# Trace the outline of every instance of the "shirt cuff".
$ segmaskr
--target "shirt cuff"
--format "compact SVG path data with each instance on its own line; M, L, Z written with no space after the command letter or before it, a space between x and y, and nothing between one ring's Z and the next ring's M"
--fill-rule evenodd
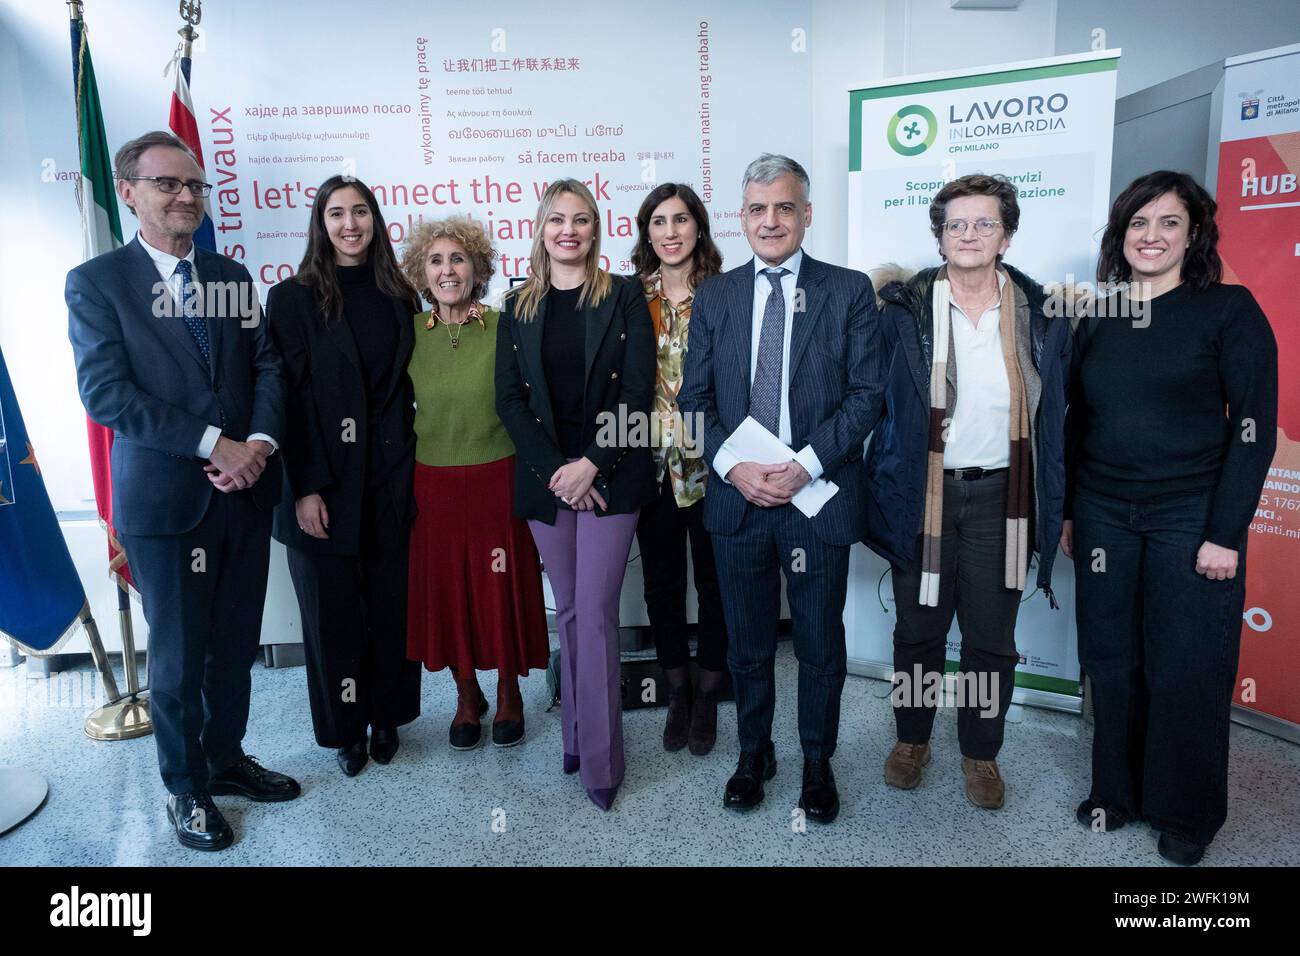
M222 433L218 426L208 425L197 449L197 457L201 459L209 459Z
M731 451L724 442L715 456L713 463L714 469L721 478L729 484L732 484L726 476L729 471L743 460Z
M266 442L272 446L273 452L278 450L278 443L269 435L262 433L254 433L249 435L246 441L261 440Z
M807 445L794 456L794 460L800 464L810 475L810 482L816 481L825 473L822 465L811 445Z

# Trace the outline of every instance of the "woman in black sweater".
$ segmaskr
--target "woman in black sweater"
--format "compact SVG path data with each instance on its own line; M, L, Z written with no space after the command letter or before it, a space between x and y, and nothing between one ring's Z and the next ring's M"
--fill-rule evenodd
M415 448L413 390L407 367L413 347L413 319L419 301L399 269L372 191L353 177L334 176L321 185L314 198L304 259L296 276L273 287L268 297L268 329L283 359L287 397L284 496L275 514L274 536L287 546L289 568L301 611L311 709L317 743L335 750L343 773L353 777L367 762L367 732L370 728L369 755L387 764L398 750L397 728L419 715L420 664L406 659L406 612L409 533L415 513L412 490Z
M1247 288L1222 284L1214 200L1187 174L1161 171L1139 178L1115 200L1102 244L1097 276L1102 283L1127 283L1127 289L1097 301L1097 314L1082 318L1077 330L1067 430L1072 463L1062 548L1075 562L1079 659L1091 681L1094 721L1092 789L1077 811L1078 821L1101 832L1143 819L1159 832L1160 855L1176 863L1195 865L1226 818L1229 714L1234 690L1244 601L1246 538L1276 443L1278 350L1268 321Z
M514 514L528 521L556 601L556 622L561 648L561 694L565 773L578 772L590 799L603 810L610 810L624 775L619 645L620 591L640 508L655 498L654 464L647 439L656 363L652 325L639 282L609 274L601 266L599 213L590 191L578 180L553 182L542 197L536 219L529 278L506 297L499 322L495 380L497 411L517 451Z

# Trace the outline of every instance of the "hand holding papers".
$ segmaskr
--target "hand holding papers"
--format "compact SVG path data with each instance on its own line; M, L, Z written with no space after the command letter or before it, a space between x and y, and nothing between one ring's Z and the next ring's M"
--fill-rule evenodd
M726 440L725 445L739 460L763 464L780 464L794 460L795 454L773 434L751 417L747 417ZM818 479L807 484L792 497L791 503L809 518L814 517L838 490L838 486L825 479Z

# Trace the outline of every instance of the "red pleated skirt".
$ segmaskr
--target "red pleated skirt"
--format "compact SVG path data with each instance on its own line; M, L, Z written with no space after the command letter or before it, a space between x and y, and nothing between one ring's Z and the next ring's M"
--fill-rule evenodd
M529 527L513 516L514 456L493 462L467 466L415 466L414 494L419 513L412 531L409 571L407 656L435 672L451 665L463 673L490 669L526 677L529 670L546 668L550 656L539 558Z

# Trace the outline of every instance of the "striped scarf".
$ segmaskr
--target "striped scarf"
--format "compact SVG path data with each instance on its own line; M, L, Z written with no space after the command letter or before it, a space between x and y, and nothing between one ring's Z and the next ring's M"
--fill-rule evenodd
M931 316L933 351L930 385L929 435L923 529L922 567L919 602L929 607L939 605L943 513L944 453L956 397L948 388L947 369L951 345L950 287L945 266L940 269L933 284ZM1028 402L1017 355L1015 283L1003 271L999 321L1001 343L1010 392L1009 462L1006 509L1005 586L1024 591L1029 554L1028 528L1032 497L1032 457Z

